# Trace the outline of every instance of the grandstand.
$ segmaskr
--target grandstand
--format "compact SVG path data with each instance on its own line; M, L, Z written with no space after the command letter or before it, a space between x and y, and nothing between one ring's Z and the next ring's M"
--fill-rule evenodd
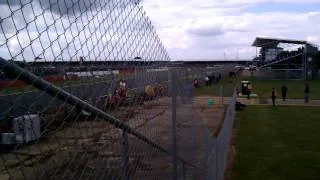
M317 46L306 41L296 40L283 39L269 38L265 38L257 37L254 41L252 45L257 48L260 48L259 53L255 59L254 59L257 64L262 72L263 76L270 76L274 78L285 78L304 79L308 79L312 78L312 68L313 60L318 51L318 47Z

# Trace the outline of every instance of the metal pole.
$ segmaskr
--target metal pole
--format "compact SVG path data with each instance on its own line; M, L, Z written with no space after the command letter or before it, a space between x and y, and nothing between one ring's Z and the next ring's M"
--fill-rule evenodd
M122 147L122 170L123 178L121 179L125 180L129 180L130 179L129 176L129 155L128 151L129 149L128 140L128 136L126 132L124 131L123 130L122 137L122 143L121 141Z
M176 84L177 79L176 78L176 74L174 70L173 70L171 75L172 79L171 83L172 85L172 180L176 180L177 178L177 160L176 155L177 157L176 150L177 152L176 145L176 108L177 104L176 99L176 93L177 89Z
M183 175L183 179L186 180L187 179L186 176L186 170L185 165L182 161L182 167Z
M218 148L219 144L219 137L221 136L218 136L215 142L216 142L215 145L216 149L215 147L215 155L216 157L215 156L216 163L215 161L216 165L216 168L215 179L218 180L219 174L219 146Z
M205 172L204 175L205 177L203 178L207 180L209 179L208 175L209 173L209 169L208 171L209 167L208 161L209 159L209 151L210 153L209 146L209 133L207 129L205 129L204 132L204 167L203 167Z
M221 85L220 88L220 103L222 107L223 105L223 100L224 102L223 95L223 85Z
M304 80L308 80L308 76L307 71L308 71L307 64L307 47L305 44L305 49L303 57L304 59L304 76L305 74Z
M302 73L302 77L304 81L306 78L306 72L305 59L304 60L306 49L306 45L304 45L304 49L301 56L301 60L302 60L301 64L302 68L301 66Z

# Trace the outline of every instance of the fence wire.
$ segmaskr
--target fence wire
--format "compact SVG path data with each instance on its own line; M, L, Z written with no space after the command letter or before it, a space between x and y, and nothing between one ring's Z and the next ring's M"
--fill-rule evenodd
M209 145L216 138L211 136L197 105L205 101L193 99L194 88L191 81L198 79L202 87L204 78L209 73L225 77L230 69L207 69L203 67L170 67L170 58L139 2L131 0L56 0L44 1L36 0L0 1L1 14L0 37L0 116L1 150L0 179L172 179L202 179L213 177L208 174L214 164L204 163L213 152ZM220 90L215 96L223 96ZM224 138L230 138L228 133ZM230 93L224 95L231 97Z

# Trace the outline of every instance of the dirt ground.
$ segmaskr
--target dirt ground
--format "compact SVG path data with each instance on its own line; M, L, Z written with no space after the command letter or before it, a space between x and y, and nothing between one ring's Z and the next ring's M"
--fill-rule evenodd
M260 73L258 72L260 71L253 71L247 70L243 70L240 76L255 76Z
M226 109L226 106L220 104L220 99L219 97L209 96L199 96L194 98L196 99L194 100L197 111L204 123L209 129L214 136L217 136L219 132L220 126L222 122L224 117L224 113ZM213 99L214 104L212 105L208 105L208 101L209 99Z
M18 179L37 176L41 178L72 179L111 179L111 176L120 178L122 175L123 149L123 140L122 132L99 118L94 120L69 122L68 124L61 124L61 127L52 131L48 132L38 141L32 144L19 147L9 153L1 153L3 163L0 166L0 179L7 179L11 178ZM203 155L203 148L204 138L203 133L206 125L210 129L212 134L216 134L223 119L225 107L217 104L210 106L207 105L207 99L212 97L203 96L195 98L191 101L185 102L178 98L177 117L176 121L177 125L177 150L179 157L184 159L193 164L201 165L201 159ZM165 97L150 101L141 106L121 108L111 113L116 116L149 139L166 150L171 151L172 141L171 98ZM128 173L132 179L171 179L171 169L172 157L160 151L156 148L128 134ZM196 170L185 165L187 177ZM179 173L182 173L181 166L179 162Z

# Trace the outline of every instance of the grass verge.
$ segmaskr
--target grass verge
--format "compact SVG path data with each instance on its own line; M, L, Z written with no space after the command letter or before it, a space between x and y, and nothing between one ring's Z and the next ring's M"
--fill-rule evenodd
M203 86L195 91L195 96L202 95L207 95L220 96L220 86L223 85L224 91L225 96L229 96L232 94L233 86L231 85L235 84L238 87L241 93L241 81L246 80L252 82L253 88L252 93L258 94L258 98L266 99L271 98L271 94L272 88L276 88L279 98L281 95L281 87L284 82L288 88L287 99L304 99L304 87L305 81L299 80L264 80L253 77L240 76L235 78L224 78L220 83L209 86ZM320 80L309 80L308 83L310 87L310 99L320 99Z
M288 179L292 180L297 179L319 179L320 175L320 146L319 142L320 136L320 112L318 108L304 107L278 107L254 106L249 106L243 111L237 113L236 135L235 139L236 151L235 160L231 171L226 173L227 179L260 180L281 180Z
M285 83L288 89L287 98L290 99L303 99L304 97L304 89L305 81L301 80L265 80L254 77L246 77L242 76L237 78L236 82L241 92L241 81L244 80L248 80L252 82L253 86L252 94L253 93L258 94L259 98L271 98L271 94L272 88L275 88L278 93L279 98L281 95L281 88L283 83ZM320 99L320 80L309 80L308 83L310 87L310 99Z

